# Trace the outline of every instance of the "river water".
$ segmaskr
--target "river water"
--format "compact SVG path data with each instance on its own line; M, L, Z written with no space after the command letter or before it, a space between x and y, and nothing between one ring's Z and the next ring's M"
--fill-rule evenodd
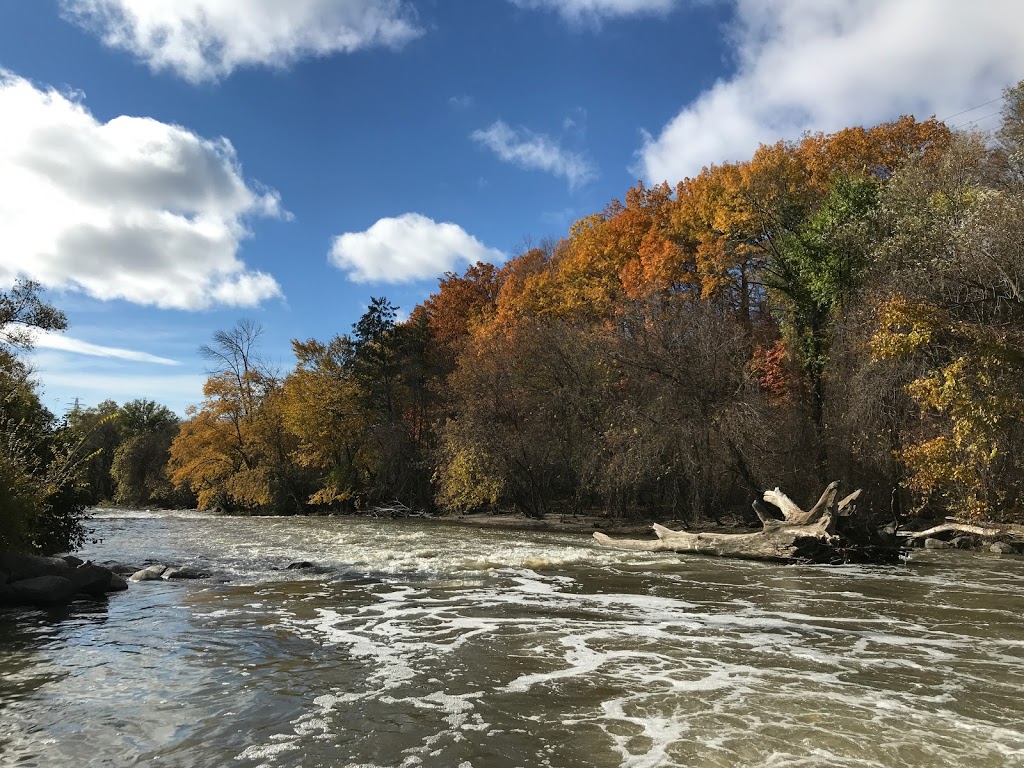
M0 766L305 766L442 766L456 768L635 766L1024 766L1024 558L959 552L917 553L907 565L877 568L780 566L691 556L607 551L579 535L481 530L430 522L324 518L225 518L196 513L99 511L94 523L102 542L84 551L92 560L194 565L215 572L213 580L136 583L104 604L78 603L60 611L0 611ZM281 570L296 559L315 562L316 571Z

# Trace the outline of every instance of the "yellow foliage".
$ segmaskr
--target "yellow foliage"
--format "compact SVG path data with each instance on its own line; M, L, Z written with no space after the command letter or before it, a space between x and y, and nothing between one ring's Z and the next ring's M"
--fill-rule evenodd
M486 468L486 463L478 453L468 448L453 449L448 461L444 463L434 476L434 480L438 487L437 502L444 509L462 511L494 506L501 497L505 485L501 479L489 473Z
M930 344L937 329L941 328L943 319L940 312L933 307L919 302L913 302L902 296L897 295L881 304L877 311L877 324L875 333L871 337L870 345L874 358L878 360L891 359L906 356Z

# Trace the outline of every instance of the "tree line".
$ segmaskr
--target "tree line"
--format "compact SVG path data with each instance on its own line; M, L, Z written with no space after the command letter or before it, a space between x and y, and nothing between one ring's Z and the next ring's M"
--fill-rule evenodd
M637 185L604 209L575 223L564 238L527 249L501 266L480 263L442 277L436 291L401 322L388 299L377 297L350 330L327 340L294 340L294 368L279 371L259 357L260 326L248 320L218 334L201 350L211 367L201 401L183 419L146 400L75 410L59 421L43 408L19 351L31 343L25 328L62 329L65 317L40 299L38 286L23 281L0 297L0 437L8 448L0 454L0 546L53 550L81 541L83 506L103 499L126 504L191 505L243 514L344 513L393 502L446 512L514 508L530 516L598 511L613 516L694 520L747 514L749 501L776 484L807 498L833 478L865 489L861 504L882 513L952 515L966 519L1023 520L1024 511L1024 82L1004 92L1002 126L991 135L957 133L939 121L910 118L761 146L749 160L710 166L674 187Z
M531 516L597 510L619 517L705 518L744 508L762 489L778 484L806 496L835 477L865 489L865 500L878 510L985 518L1022 517L1024 184L1024 84L1005 93L1003 126L994 136L956 133L939 121L910 119L762 146L748 161L711 166L674 187L638 185L604 210L576 222L565 238L530 249L501 266L479 263L440 279L438 290L400 322L387 298L375 298L351 331L326 341L294 340L295 367L282 375L257 358L259 327L247 321L217 336L204 352L216 365L198 405L170 444L170 479L197 494L200 505L238 512L348 511L388 502L452 511L513 507Z

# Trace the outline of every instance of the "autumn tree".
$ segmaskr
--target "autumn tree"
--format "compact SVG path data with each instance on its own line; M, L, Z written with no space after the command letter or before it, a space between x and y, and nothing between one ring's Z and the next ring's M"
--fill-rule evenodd
M514 330L496 324L479 332L449 381L453 399L451 416L445 425L436 478L440 506L455 510L471 509L506 503L535 518L552 511L573 513L596 502L593 454L607 395L601 360L593 354L592 331L585 325L556 318L522 319Z
M372 506L397 499L408 504L430 503L428 456L432 435L430 427L431 392L428 353L432 340L427 314L420 310L408 322L397 323L397 309L385 297L373 298L368 308L352 327L352 334L337 336L325 344L316 340L292 341L298 364L284 382L280 400L286 428L299 441L291 456L301 465L319 474L319 488L308 498L309 504L345 508Z
M257 344L262 331L261 326L243 319L232 330L215 332L213 344L201 346L200 352L213 366L204 388L204 401L199 407L190 409L170 447L171 480L176 487L189 489L196 494L201 508L219 508L227 511L288 513L303 511L307 495L304 474L293 460L294 438L285 430L280 389L276 376L258 357Z
M895 176L882 198L889 231L880 248L888 278L879 298L872 347L876 360L913 367L915 377L904 388L918 409L916 424L898 453L908 470L907 486L916 496L920 505L970 518L1020 517L1022 511L1024 430L1024 354L1024 249L1024 196L1019 188L989 187L991 151L978 137L962 137L952 145L935 170L914 164Z

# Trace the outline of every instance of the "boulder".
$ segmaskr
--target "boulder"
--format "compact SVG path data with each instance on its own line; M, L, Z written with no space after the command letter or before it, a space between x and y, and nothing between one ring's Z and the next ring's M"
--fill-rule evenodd
M106 566L113 572L126 577L131 575L140 570L142 566L133 564L117 563L111 563Z
M70 570L68 578L76 587L76 591L96 597L104 595L109 589L114 574L108 569L89 563L84 562L77 567Z
M143 581L160 579L167 568L165 565L153 565L137 571L130 576L129 581Z
M182 567L171 567L164 571L162 575L162 579L202 579L211 577L210 573L199 569L184 566Z
M0 572L6 573L11 583L43 576L66 576L72 567L62 559L10 552L0 552Z
M20 580L12 584L9 589L8 599L14 603L32 605L54 605L68 602L78 591L77 587L70 579L59 576L47 575Z
M310 569L315 567L314 563L307 561L297 561L293 562L286 567L287 570Z
M993 543L990 547L991 552L999 554L1013 554L1017 552L1016 548L1011 543L1001 541Z
M124 591L128 589L129 587L128 581L121 575L116 573L111 573L111 578L107 590L109 592Z
M940 539L932 538L925 538L924 544L924 548L934 550L949 549L951 545L947 542Z
M127 589L127 582L107 568L70 556L54 558L0 551L0 604L50 605L68 602L76 595L100 597L109 592Z

